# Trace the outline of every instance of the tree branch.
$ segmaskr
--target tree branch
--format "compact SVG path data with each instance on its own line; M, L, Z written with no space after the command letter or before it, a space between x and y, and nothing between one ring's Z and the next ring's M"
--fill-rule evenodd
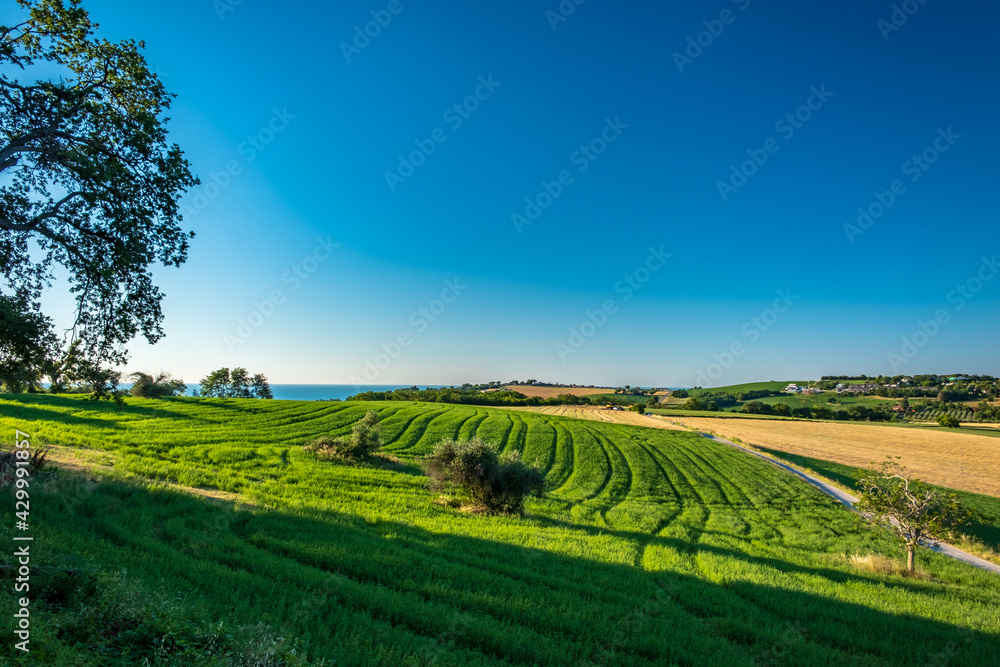
M45 234L45 227L39 227L40 223L47 219L55 217L59 214L59 209L73 198L85 194L83 191L77 191L69 194L54 204L50 210L36 216L29 221L24 223L15 223L0 217L0 229L12 231L38 231ZM53 240L57 240L50 236Z

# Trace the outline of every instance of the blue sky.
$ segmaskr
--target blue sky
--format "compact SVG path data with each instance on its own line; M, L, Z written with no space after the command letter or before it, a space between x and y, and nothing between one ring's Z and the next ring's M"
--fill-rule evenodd
M345 0L330 6L230 0L132 3L88 0L85 4L107 39L143 38L148 60L177 98L171 113L171 139L183 147L204 183L186 198L186 225L197 232L187 265L156 272L165 293L166 338L155 346L135 343L130 370L168 370L190 382L221 366L242 365L282 383L452 383L533 378L578 383L680 386L855 373L979 372L999 374L1000 282L988 260L1000 251L996 212L1000 43L996 39L1000 7L990 2L914 3L893 18L893 3L690 2L681 7L587 0L562 20L557 1L460 4ZM385 24L366 42L355 32L380 17ZM880 215L856 230L859 206ZM412 174L398 163L420 149ZM934 164L910 162L924 153Z

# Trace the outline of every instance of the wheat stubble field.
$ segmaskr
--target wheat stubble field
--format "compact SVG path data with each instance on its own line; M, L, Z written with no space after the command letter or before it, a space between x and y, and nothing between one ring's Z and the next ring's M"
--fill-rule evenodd
M533 386L531 385L510 385L503 388L521 393L528 397L551 398L561 395L568 394L575 396L589 396L614 393L614 389L608 388L566 387Z
M677 430L687 430L682 427L673 425L670 420L665 421L644 416L638 413L627 410L615 411L596 406L582 406L561 405L557 406L537 406L502 408L511 410L524 411L563 417L567 417L609 423Z

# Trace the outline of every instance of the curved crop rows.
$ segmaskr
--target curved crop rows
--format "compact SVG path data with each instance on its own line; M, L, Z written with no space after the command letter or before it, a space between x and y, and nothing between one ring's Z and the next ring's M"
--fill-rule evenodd
M0 424L31 433L38 441L107 449L116 472L191 486L211 486L241 495L255 505L253 512L227 509L199 498L117 484L100 484L85 496L86 511L67 514L58 489L37 491L40 543L59 546L137 577L152 589L198 592L198 614L238 626L261 622L289 637L309 637L299 649L316 663L391 665L705 665L816 664L989 665L1000 652L1000 586L994 576L935 555L920 553L930 573L925 579L908 579L851 565L852 553L899 559L894 543L862 526L836 502L763 461L689 433L601 423L527 412L442 404L215 401L131 401L126 409L43 396L30 406L5 402ZM434 503L417 463L442 439L475 435L539 463L547 476L544 497L528 500L525 517L485 516ZM368 408L380 411L384 448L401 463L353 467L315 460L298 446L324 433L345 434Z

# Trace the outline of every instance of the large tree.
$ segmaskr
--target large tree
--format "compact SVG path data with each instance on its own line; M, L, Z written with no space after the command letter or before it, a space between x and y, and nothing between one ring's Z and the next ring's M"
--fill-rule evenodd
M22 310L22 319L39 310L38 295L54 281L54 269L63 267L76 304L65 344L88 363L122 364L127 358L126 344L140 333L152 344L162 337L161 291L152 283L152 265L178 266L185 261L191 232L182 231L177 199L198 182L178 146L167 143L164 115L172 99L140 53L145 44L129 40L115 44L93 36L97 27L77 0L18 0L26 19L18 25L0 26L0 251L0 294L7 293Z

